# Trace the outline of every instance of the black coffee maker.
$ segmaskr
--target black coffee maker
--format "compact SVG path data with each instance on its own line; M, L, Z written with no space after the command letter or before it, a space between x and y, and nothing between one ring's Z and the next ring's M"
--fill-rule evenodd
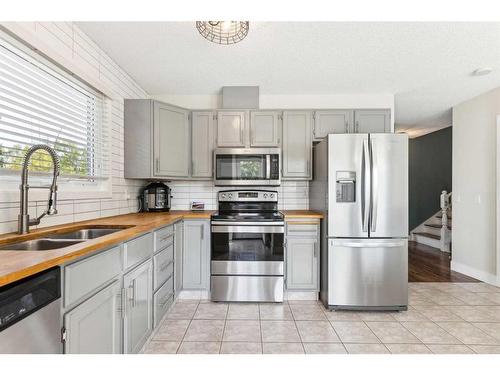
M154 212L169 211L170 208L171 190L168 186L160 182L153 182L146 186L141 192L140 196L138 197L139 201L139 212Z

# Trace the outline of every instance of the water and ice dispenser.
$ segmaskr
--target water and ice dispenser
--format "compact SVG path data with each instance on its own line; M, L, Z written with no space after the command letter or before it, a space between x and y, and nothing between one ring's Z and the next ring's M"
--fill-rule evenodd
M336 171L336 202L340 203L344 203L355 202L356 182L356 172L352 171Z

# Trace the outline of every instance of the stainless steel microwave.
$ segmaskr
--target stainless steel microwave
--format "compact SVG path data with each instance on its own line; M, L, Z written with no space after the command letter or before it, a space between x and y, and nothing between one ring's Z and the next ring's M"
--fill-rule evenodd
M214 166L215 174L214 183L218 186L244 186L255 185L276 186L280 185L280 177L281 165L280 161L281 149L277 148L264 148L260 149L254 148L218 148L214 150Z

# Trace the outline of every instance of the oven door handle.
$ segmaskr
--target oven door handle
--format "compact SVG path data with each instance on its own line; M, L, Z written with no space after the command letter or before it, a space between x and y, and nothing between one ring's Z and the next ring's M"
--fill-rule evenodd
M284 226L263 226L231 225L217 225L211 227L211 232L214 233L284 233Z
M271 178L271 156L270 154L266 154L266 180L270 180Z

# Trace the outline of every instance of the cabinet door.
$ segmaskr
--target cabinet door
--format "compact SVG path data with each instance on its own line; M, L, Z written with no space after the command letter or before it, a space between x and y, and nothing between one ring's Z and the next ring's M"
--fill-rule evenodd
M246 136L245 119L246 115L244 111L219 111L217 114L217 147L246 147Z
M205 220L186 220L184 224L183 265L183 289L200 290L207 290L209 287L209 263L210 259L209 252L210 247L209 230L209 223Z
M286 280L287 290L318 290L318 253L319 251L317 238L297 238L287 237L286 254Z
M191 176L195 178L211 178L212 176L213 153L214 145L214 114L211 112L192 112L192 123L191 132L192 136L191 151L192 160L191 169Z
M390 110L356 110L354 114L355 119L354 124L354 132L359 133L380 133L391 132Z
M65 353L70 354L110 354L121 353L121 294L120 281L117 280L64 315L64 325L66 329Z
M183 227L183 222L179 222L174 225L174 263L175 267L174 274L174 288L176 296L182 290L183 286L182 284L183 280Z
M136 353L140 350L152 331L152 291L153 287L152 278L152 261L150 259L124 276L124 286L126 293L126 304L124 324L124 353Z
M189 173L190 147L190 137L189 130L188 111L154 101L154 176L177 177L188 177ZM144 136L149 136L145 133Z
M261 111L250 113L250 147L278 147L280 142L279 121L279 112Z
M336 133L349 133L351 126L353 122L353 110L328 110L326 111L316 111L314 114L314 139L319 140L325 137L329 134Z
M282 163L283 167L282 174L283 179L310 179L312 175L311 171L312 155L312 138L311 123L312 117L311 112L305 111L285 111L283 114L283 134Z

